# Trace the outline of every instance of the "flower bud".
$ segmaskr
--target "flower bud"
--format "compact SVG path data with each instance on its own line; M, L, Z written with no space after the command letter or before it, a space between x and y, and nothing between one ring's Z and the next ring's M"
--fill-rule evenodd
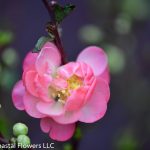
M29 145L30 145L31 141L30 143L30 138L28 136L24 135L19 135L17 138L17 140L18 144L24 147L25 147Z
M15 136L24 135L28 134L28 128L25 124L21 123L16 123L13 127L13 133Z

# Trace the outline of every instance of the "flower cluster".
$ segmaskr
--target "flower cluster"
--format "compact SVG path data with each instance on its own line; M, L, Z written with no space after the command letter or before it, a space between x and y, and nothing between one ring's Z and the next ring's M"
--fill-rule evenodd
M70 62L66 64L61 66L61 57L59 51L55 45L51 42L47 42L43 47L39 53L29 53L26 57L23 64L23 72L22 79L15 86L13 90L12 95L13 102L16 108L20 110L24 110L32 117L41 119L41 123L40 123L42 131L49 134L50 137L55 140L62 141L68 140L73 135L75 128L75 123L79 121L87 123L92 123L102 118L106 111L107 107L107 103L109 99L110 94L109 89L109 77L108 64L107 57L104 51L100 48L94 46L88 47L81 52L77 58L76 62Z

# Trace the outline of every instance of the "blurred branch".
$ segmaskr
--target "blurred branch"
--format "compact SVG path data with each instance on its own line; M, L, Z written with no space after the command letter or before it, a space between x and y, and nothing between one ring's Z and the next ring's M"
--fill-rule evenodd
M8 143L10 142L5 139L4 138L1 132L0 133L0 144L10 144ZM8 148L4 148L7 150L8 150Z

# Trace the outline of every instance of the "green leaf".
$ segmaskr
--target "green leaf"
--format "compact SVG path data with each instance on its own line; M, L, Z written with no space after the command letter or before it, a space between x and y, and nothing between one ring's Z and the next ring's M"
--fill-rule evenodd
M64 12L66 16L70 14L68 13L70 13L75 9L75 5L73 5L69 4L64 7Z
M51 41L53 40L52 35L48 35L50 36L48 37L43 36L39 38L35 46L35 47L32 52L35 53L41 52L40 51L46 42Z
M64 19L66 17L74 10L75 6L76 5L67 4L67 5L63 7L57 4L55 4L54 7L55 19L57 23L61 23Z

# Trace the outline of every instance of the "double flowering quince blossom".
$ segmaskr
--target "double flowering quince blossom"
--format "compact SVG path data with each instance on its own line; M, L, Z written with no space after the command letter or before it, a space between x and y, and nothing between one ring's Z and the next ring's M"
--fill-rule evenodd
M87 123L92 123L102 118L106 111L110 93L109 92L109 77L107 57L103 50L97 47L93 46L87 48L82 51L78 57L76 62L70 62L62 66L61 66L61 56L56 46L52 42L47 42L43 47L39 53L29 53L26 57L23 64L23 72L22 79L15 85L13 90L12 95L13 102L16 108L20 110L24 110L32 117L41 119L41 123L40 123L42 131L49 134L52 139L60 141L65 141L72 137L75 129L75 123L79 121Z

